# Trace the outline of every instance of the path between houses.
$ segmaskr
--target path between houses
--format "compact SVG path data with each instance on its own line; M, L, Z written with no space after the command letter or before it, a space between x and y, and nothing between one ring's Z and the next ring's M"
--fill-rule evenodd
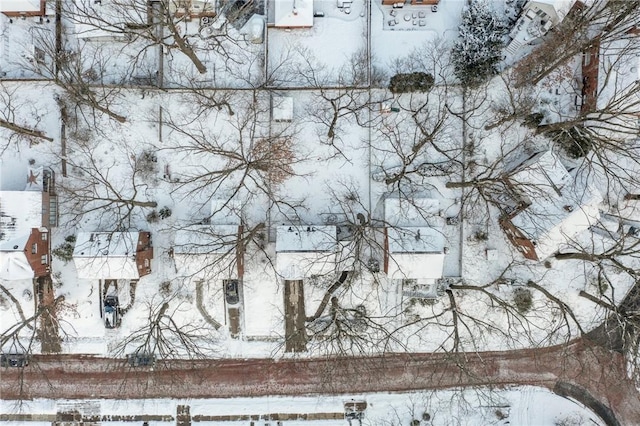
M608 424L640 425L640 396L631 380L626 377L626 364L623 356L580 339L565 346L504 352L465 353L457 355L434 353L387 354L383 356L321 359L168 360L158 362L154 370L131 370L121 360L79 355L63 355L33 356L32 363L24 369L5 370L0 385L0 393L3 399L58 398L78 399L91 398L160 398L178 395L184 398L245 397L273 395L345 394L392 391L408 391L476 386L534 385L552 389L572 389L579 395L586 395L614 414L618 419Z

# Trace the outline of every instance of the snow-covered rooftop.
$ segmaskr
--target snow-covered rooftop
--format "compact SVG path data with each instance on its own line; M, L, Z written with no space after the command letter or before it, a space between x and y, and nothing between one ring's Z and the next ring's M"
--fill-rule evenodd
M445 240L441 229L429 227L408 227L404 228L391 228L387 229L389 253L412 253L416 254L425 253L443 253Z
M0 278L3 279L17 280L22 279L30 279L34 277L34 272L27 259L23 251L5 252L3 249L0 253ZM26 239L25 237L24 244L26 244Z
M311 27L313 26L314 3L313 0L274 0L275 4L275 8L274 27L296 28Z
M76 237L76 242L73 254L74 261L79 279L132 279L139 278L136 262L136 252L139 236L138 232L79 232Z
M42 193L34 191L0 191L0 243L30 235L32 228L41 228L43 223L42 210Z
M429 219L439 215L440 207L440 201L436 199L415 197L410 199L403 197L399 197L397 195L387 197L384 202L385 216L385 221L388 226L423 226L429 224Z
M545 259L558 250L562 245L566 244L579 234L598 222L600 216L599 207L602 198L600 194L589 188L585 190L571 186L569 190L580 190L584 193L569 194L563 197L559 196L553 199L536 198L530 206L511 220L513 224L523 232L531 240L536 242L536 253L539 259Z
M333 226L278 226L276 234L276 269L279 275L288 280L296 280L315 275L323 275L334 271L336 267L336 254L338 249L337 240L337 228Z
M426 227L412 227L399 229L391 228L387 230L388 235L389 261L387 275L392 279L416 279L422 282L434 280L442 277L444 268L444 237L441 229Z
M41 10L42 0L2 0L0 3L0 12L37 12Z
M322 225L324 226L298 226L294 225L288 226L285 225L277 227L276 238L276 250L278 253L285 252L335 252L337 249L337 230L336 226Z
M573 179L559 159L551 150L536 153L531 156L514 169L509 176L509 180L513 182L517 182L517 190L522 192L532 198L538 198L542 193L553 192L559 192L567 185L571 183Z
M512 223L532 241L536 242L536 252L539 259L544 259L558 250L559 246L571 239L597 222L599 217L599 203L603 200L598 192L589 186L584 186L574 180L557 156L549 150L532 155L512 172L508 180L515 185L516 192L523 194L530 205L511 219Z

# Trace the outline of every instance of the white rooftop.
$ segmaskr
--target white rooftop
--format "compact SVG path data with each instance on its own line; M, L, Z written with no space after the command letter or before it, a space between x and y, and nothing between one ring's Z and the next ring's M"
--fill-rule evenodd
M577 184L556 156L550 150L532 155L509 176L509 180L515 184L518 192L525 194L530 206L512 218L511 222L531 240L536 242L536 252L539 259L545 259L578 234L597 222L599 217L599 204L603 199L595 189Z
M34 191L0 191L0 243L31 235L30 234L32 229L42 227L42 193Z
M387 228L389 253L411 253L415 254L426 253L443 253L445 240L442 229L429 227L407 227L403 228Z
M563 188L571 183L573 179L559 159L551 150L536 153L531 156L514 169L509 175L509 180L517 183L517 191L521 192L534 199L550 194L561 192Z
M22 250L9 252L4 251L0 251L0 279L12 280L27 279L34 278L34 272ZM26 238L24 241L26 245Z
M278 27L292 28L313 27L313 6L314 8L313 0L273 0L275 3L275 9L274 26Z
M400 229L394 228L387 229L389 253L389 259L387 275L392 279L416 279L420 283L427 283L442 277L444 268L444 237L441 229L428 227L412 227Z
M276 252L337 252L337 230L336 226L299 226L293 225L287 226L277 226L276 239Z
M583 193L569 193L565 196L549 200L542 198L534 200L533 204L512 219L513 224L532 240L536 242L536 254L540 260L545 259L557 251L563 245L568 243L579 234L598 222L600 216L599 207L602 197L595 191L590 189L584 190L571 186L568 190L583 191Z
M37 12L41 10L41 0L0 0L0 12Z
M336 257L338 249L337 238L337 230L335 226L278 226L276 234L276 271L286 280L297 280L314 275L322 275L334 272L336 268Z
M428 225L431 219L438 216L440 208L440 201L436 199L424 198L417 198L409 199L402 197L394 196L390 196L384 199L384 212L386 224L393 227L398 226L402 227L409 226L421 226Z
M136 262L136 252L139 232L79 232L77 236L73 256L77 272L79 278L88 279L134 279L139 278Z

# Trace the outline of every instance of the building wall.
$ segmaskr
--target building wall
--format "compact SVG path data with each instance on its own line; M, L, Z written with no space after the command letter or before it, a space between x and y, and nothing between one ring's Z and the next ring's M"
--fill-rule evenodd
M522 253L525 258L532 260L539 260L533 242L523 235L519 229L515 227L508 217L504 217L499 220L500 224L510 242Z
M36 278L45 276L50 273L50 265L51 261L50 250L50 232L42 232L37 228L33 228L30 236L24 249L25 254L30 265L34 272ZM43 235L45 239L43 241Z
M137 267L140 277L147 275L151 272L151 262L153 258L153 250L150 232L140 232L138 237L138 241L136 253L136 263Z

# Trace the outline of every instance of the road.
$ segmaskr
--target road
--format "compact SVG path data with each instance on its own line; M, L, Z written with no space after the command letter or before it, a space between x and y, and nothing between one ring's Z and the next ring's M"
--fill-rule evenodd
M535 385L557 390L571 388L585 390L584 394L601 403L604 411L610 410L618 420L609 424L640 425L640 395L625 375L625 361L621 355L578 339L569 345L532 350L452 355L440 354L390 354L378 357L352 358L268 360L264 359L230 360L176 360L161 362L153 369L129 369L122 360L76 355L60 355L34 356L31 365L23 371L16 369L3 369L0 384L0 394L3 399L64 398L74 399L95 398L123 399L172 397L195 398L278 395L297 395L402 391L483 385Z

